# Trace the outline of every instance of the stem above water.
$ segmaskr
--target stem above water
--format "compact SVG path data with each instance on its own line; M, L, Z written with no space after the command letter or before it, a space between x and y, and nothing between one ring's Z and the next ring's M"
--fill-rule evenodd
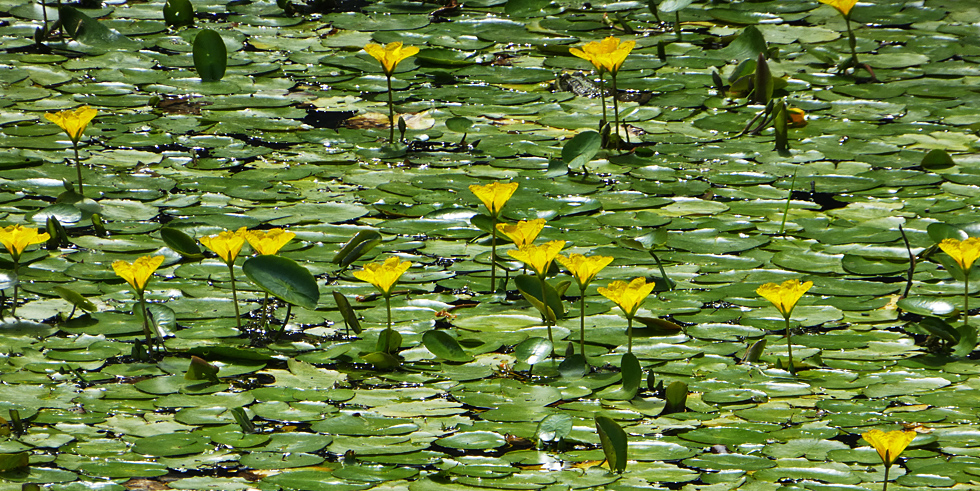
M491 272L490 293L495 293L496 289L496 277L495 272L496 260L495 262L496 254L495 252L496 248L496 234L497 216L495 215L491 215L492 220L491 233L492 238L491 247Z
M13 293L11 313L12 317L16 317L16 310L18 302L19 284L19 278L18 274L19 264L19 256L14 262L13 274L16 279L13 286Z
M633 319L631 315L627 317L628 321L628 328L627 332L628 338L628 353L632 353L632 323Z
M787 342L789 365L789 369L790 373L795 375L795 366L793 361L792 352L791 332L790 325L790 317L786 315L785 319L786 327L785 335Z
M584 360L585 358L585 325L584 321L585 309L585 286L581 286L580 290L580 350Z
M235 282L234 269L234 261L227 263L228 265L231 278L231 284L233 296L233 301L235 309L236 319L236 325L239 330L241 329L241 324L240 313Z
M392 324L392 319L390 301L390 294L384 296L386 302L387 318L387 328L391 330Z
M84 197L83 189L82 172L79 153L78 148L78 143L73 141L73 147L74 151L77 174L78 184L78 193Z
M393 98L391 80L391 75L386 73L387 77L388 105L389 107L389 124L390 130L389 139L389 143L394 143L394 132L395 124L394 120L393 103Z

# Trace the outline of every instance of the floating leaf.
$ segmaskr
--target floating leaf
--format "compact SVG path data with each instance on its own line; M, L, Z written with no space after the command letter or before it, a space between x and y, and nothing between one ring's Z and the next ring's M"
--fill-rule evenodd
M438 357L454 362L467 362L473 360L472 356L465 352L456 339L443 331L435 330L425 331L422 337L422 343L427 349Z
M194 10L190 0L167 0L164 5L163 10L164 19L167 25L174 27L180 27L193 24L194 20Z
M609 464L610 470L620 473L624 472L626 468L628 460L627 449L628 451L628 440L627 435L623 429L613 420L606 416L596 415L594 419L599 436L602 449Z
M221 80L225 74L227 62L227 51L221 35L211 29L201 29L195 37L193 45L193 57L196 70L202 82L216 82Z
M553 345L549 340L539 337L531 337L518 344L514 349L514 354L517 359L530 365L534 365L548 358L553 353Z
M116 31L106 27L97 20L92 18L73 7L67 6L62 6L58 9L61 23L66 33L78 42L86 45L114 49L128 50L138 48L139 44Z
M319 291L316 281L311 273L307 269L290 259L273 255L263 255L250 258L241 266L248 278L265 291L279 299L292 304L312 310L316 308L319 298Z
M601 136L598 132L592 131L584 131L577 134L562 147L561 157L568 168L584 168L595 156L601 148Z
M189 259L196 260L202 259L205 257L197 241L178 229L170 227L165 227L160 229L160 235L166 245L179 254Z

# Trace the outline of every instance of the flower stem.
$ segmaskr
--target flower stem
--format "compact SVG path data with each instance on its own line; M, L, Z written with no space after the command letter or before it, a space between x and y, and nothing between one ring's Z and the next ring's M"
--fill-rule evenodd
M580 289L581 294L580 301L580 349L584 360L585 358L585 325L584 321L585 309L585 291L586 287L582 286Z
M787 341L789 368L790 373L795 375L795 366L793 361L792 352L791 332L790 325L790 317L786 315L785 319L786 327L785 336Z
M615 134L618 140L619 137L619 117L618 100L617 77L616 79L617 71L611 71L612 85L612 89L613 95L612 95L614 106Z
M19 267L19 257L14 260L14 266L13 271L15 279L13 287L13 295L11 313L12 317L16 317L16 310L18 302L19 284L19 277L18 273Z
M632 353L632 326L633 320L632 316L628 316L627 318L628 322L628 328L627 332L628 338L628 353Z
M149 315L146 306L145 297L144 293L141 289L138 293L142 319L143 317L143 329L146 339L146 343L148 351L152 351L152 339L149 324Z
M491 247L491 272L490 293L495 293L496 289L496 279L495 272L496 260L495 262L496 254L495 252L496 248L496 232L497 216L495 215L491 215L492 220L491 233L492 238Z
M605 93L603 72L601 70L599 73L599 80L600 92L602 111L602 121L600 125L600 133L603 125L607 123L607 113L605 103L605 99L606 93Z
M548 296L545 279L543 275L539 275L542 293L542 302L544 309L543 314L545 318L545 322L548 329L548 334L549 340L554 347L552 328L552 323L551 319L548 315L549 306L548 303Z
M847 30L848 31L849 43L852 55L852 62L855 67L858 65L858 60L856 52L856 38L851 27L850 18L849 14L844 16Z
M890 466L886 464L884 472L883 485L882 491L887 491L887 489L889 470Z
M389 120L390 128L389 143L394 143L394 131L395 127L393 105L393 98L391 80L391 75L386 73L387 77L388 103L389 109Z
M262 328L263 330L267 327L269 318L268 307L269 309L269 295L266 291L264 298L262 309Z
M392 326L392 320L390 300L390 294L385 296L387 315L387 328L390 330Z
M964 321L964 327L969 327L969 306L968 302L969 296L969 270L965 271L964 288L964 309L963 313Z
M235 309L236 319L236 324L238 329L241 329L240 311L239 308L235 281L234 270L234 263L229 261L228 265L231 278L231 284L233 296L233 301Z
M78 186L78 193L83 196L84 196L83 190L82 171L79 154L77 142L73 142L73 146L75 157L76 168L77 172Z

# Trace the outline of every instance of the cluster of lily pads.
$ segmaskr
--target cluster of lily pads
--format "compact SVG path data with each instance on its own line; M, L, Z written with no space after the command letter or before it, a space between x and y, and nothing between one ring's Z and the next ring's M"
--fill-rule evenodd
M766 156L771 144L758 133L773 124L778 148L787 148L785 128L806 125L802 110L774 103L765 53L774 57L773 44L752 44L751 56L702 57L742 31L741 42L769 38L786 47L813 30L828 41L840 34L818 26L836 11L801 20L816 2L715 3L691 16L760 24L760 29L720 25L697 43L669 44L630 32L632 25L656 26L640 3L617 3L610 12L576 11L571 20L550 15L559 5L528 0L466 2L482 36L441 34L451 21L420 34L399 24L429 6L383 2L394 14L328 14L340 33L289 27L303 6L284 2L228 5L253 42L237 63L276 44L324 43L350 51L334 66L319 51L285 48L276 62L308 84L294 89L319 109L356 100L363 108L387 102L387 125L295 131L306 112L277 96L228 96L204 119L185 113L145 123L151 110L122 110L121 84L64 85L65 98L47 101L43 94L62 84L58 54L11 51L0 72L3 89L24 70L33 75L0 104L4 148L41 133L42 150L62 151L45 128L19 113L91 105L45 115L70 138L75 169L55 167L43 151L44 165L4 157L0 235L13 272L1 272L0 423L0 490L36 481L59 491L120 490L125 479L164 476L174 489L361 489L374 486L424 491L468 487L658 489L736 489L771 490L789 483L815 490L890 480L903 487L964 487L976 479L975 366L976 330L968 321L980 246L967 212L945 224L932 218L976 204L974 161L930 163L915 150L946 145L976 112L934 113L925 123L922 106L943 106L951 96L915 83L919 70L881 72L904 80L878 85L870 66L905 44L905 31L856 20L883 33L880 47L852 29L853 0L826 0L844 19L850 60L834 61L817 41L783 59L787 67L837 66L837 73L799 73L818 89L797 100L816 113L795 154ZM171 132L182 142L248 138L246 149L195 148L187 161L132 165L108 178L90 173L83 189L82 160L101 165L114 150L126 161L154 156L142 143L169 145ZM454 104L439 105L434 139L444 128L465 140L476 116L483 131L463 153L437 153L407 121L446 94ZM601 131L577 131L592 124L597 102L534 85L554 77L538 67L596 71ZM541 17L520 26L521 37L550 33L514 65L482 43L511 42L517 17L530 12ZM225 46L215 31L197 29L194 90L220 90L225 68L197 59L197 45ZM664 100L622 112L614 95L612 124L606 123L607 73L613 88L653 89ZM750 108L708 97L712 82L721 98L744 97L767 107L742 130L749 143L685 140L738 133ZM67 219L39 206L83 202L86 189L111 218ZM963 25L943 25L941 35L910 39L941 54L949 37L971 35L975 14L959 12ZM972 49L960 46L956 61L928 68L948 82L975 71ZM62 16L70 36L92 39L100 23L65 5ZM187 25L194 15L187 0L167 0L163 13L168 26ZM934 28L935 2L902 11L909 26ZM377 161L371 145L395 142L395 128L417 146ZM819 202L826 185L853 206L827 213ZM850 102L905 91L924 103ZM896 198L918 224L895 231ZM381 68L382 77L354 77L344 67L364 47L354 72ZM123 54L111 53L103 59L65 58L73 72ZM897 126L916 121L885 142L867 128ZM159 80L162 70L126 71L122 80ZM422 58L418 77L395 68L412 55ZM86 149L81 137L96 114L102 127ZM184 124L220 120L235 107L245 107L228 126ZM659 4L662 13L677 14L693 2L670 0ZM651 48L658 42L656 58L641 49L642 63L625 63L633 48ZM49 187L77 178L77 186L55 199ZM524 119L538 99L554 115ZM632 153L628 125L648 131ZM711 70L741 59L726 82ZM573 40L568 32L601 31L597 41ZM897 301L895 276L907 269L908 285ZM332 92L315 101L312 86L337 83ZM17 6L18 17L49 13L31 6ZM469 189L488 211L477 215L478 202L459 202ZM187 49L174 34L156 45ZM578 302L577 334L565 308ZM152 24L126 21L135 37ZM496 253L502 236L515 244L505 255ZM138 18L159 5L132 4ZM510 83L514 73L532 73L537 79ZM456 76L473 84L443 91ZM863 81L846 72L864 68L873 78ZM389 26L372 33L356 32L358 25ZM787 14L783 24L756 8ZM205 150L239 156L219 162ZM170 89L133 81L141 91ZM160 63L191 64L177 55ZM892 475L903 452L910 460ZM206 262L200 244L218 258ZM243 258L246 241L257 255Z

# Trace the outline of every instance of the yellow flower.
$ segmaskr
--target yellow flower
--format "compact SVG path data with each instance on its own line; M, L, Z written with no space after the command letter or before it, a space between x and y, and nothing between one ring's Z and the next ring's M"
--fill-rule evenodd
M470 185L469 190L481 200L493 217L497 217L505 203L512 197L519 185L516 181L504 184L497 182L493 182L487 185Z
M756 293L773 303L783 316L788 320L796 304L804 294L813 286L813 282L809 281L802 283L798 280L793 280L788 280L779 285L775 283L767 283L759 287L756 291Z
M394 71L398 63L405 59L415 55L419 52L419 48L414 46L403 47L402 42L392 42L383 46L372 43L367 44L364 48L366 52L380 62L386 76L390 77Z
M798 108L787 108L788 124L788 128L802 128L807 126L806 115L805 110Z
M529 221L527 220L521 220L520 222L513 224L500 223L496 225L498 231L502 233L514 242L518 248L531 244L543 229L546 221L540 218Z
M891 431L887 433L877 429L874 429L862 434L862 437L875 448L886 467L890 467L916 436L916 431Z
M364 265L362 270L353 272L354 276L373 285L386 296L389 296L393 287L400 277L411 267L412 263L408 261L401 262L398 257L390 257L383 263L371 263Z
M614 74L618 72L628 55L635 46L635 41L628 41L623 43L616 37L610 36L600 41L593 41L584 45L582 49L570 48L569 52L574 55L589 61L595 66L597 71L601 74L606 70Z
M45 113L44 117L57 125L65 131L75 145L77 144L82 134L86 127L97 114L97 110L88 106L83 106L74 110L66 110L55 113Z
M857 0L819 0L820 2L831 6L838 10L840 13L846 17L849 16L850 12L857 2Z
M245 238L254 250L261 255L274 255L286 244L297 235L279 228L275 228L267 231L252 230L245 233Z
M14 262L16 263L27 246L42 243L50 239L49 233L38 233L38 229L16 225L0 228L0 242L11 255Z
M121 260L116 261L112 263L112 267L116 275L126 280L139 293L143 292L151 276L164 260L164 256L142 256L132 263Z
M655 287L655 282L647 283L643 277L634 279L629 283L617 280L609 284L608 288L599 287L598 292L605 297L615 302L623 311L627 318L632 319L635 314L645 299L652 292Z
M215 235L203 237L199 239L203 245L215 253L228 264L232 264L239 253L245 242L246 232L246 227L242 227L233 232L227 230Z
M961 241L957 239L947 238L940 242L939 247L954 260L964 273L967 274L977 259L980 258L980 238L971 237Z
M572 254L568 257L563 256L559 256L555 259L573 274L579 286L583 291L595 278L599 272L613 261L614 257L602 256L593 256L589 257L579 254Z
M542 246L527 245L518 250L508 250L508 255L526 264L533 269L541 279L546 275L552 261L556 258L566 242L562 240L557 240L548 242Z

